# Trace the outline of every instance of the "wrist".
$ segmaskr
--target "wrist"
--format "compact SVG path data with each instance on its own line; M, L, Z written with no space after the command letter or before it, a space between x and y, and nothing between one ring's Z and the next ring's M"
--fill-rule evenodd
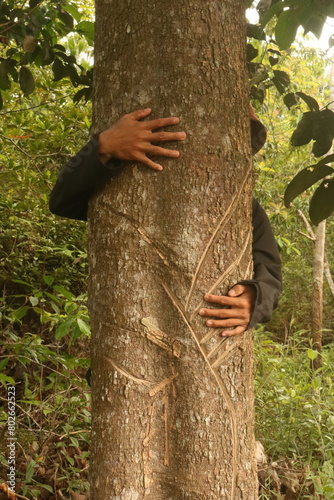
M111 145L110 137L108 137L108 132L110 131L104 131L99 134L98 139L98 148L97 146L99 160L104 164L105 164L113 157L113 153Z

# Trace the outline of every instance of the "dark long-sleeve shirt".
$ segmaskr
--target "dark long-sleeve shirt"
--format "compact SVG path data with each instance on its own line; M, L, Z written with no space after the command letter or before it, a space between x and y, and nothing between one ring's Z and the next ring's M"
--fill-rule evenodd
M56 183L51 193L49 206L52 213L72 219L87 220L88 202L95 189L117 174L122 169L122 162L117 159L112 159L105 165L99 161L97 143L99 137L95 136L78 152L60 172ZM252 248L254 267L254 275L252 280L244 280L239 283L253 286L256 291L256 300L248 329L258 323L270 321L273 311L277 306L282 284L281 269L281 261L277 246L268 217L263 209L257 201L253 199L252 213L253 225L253 243Z

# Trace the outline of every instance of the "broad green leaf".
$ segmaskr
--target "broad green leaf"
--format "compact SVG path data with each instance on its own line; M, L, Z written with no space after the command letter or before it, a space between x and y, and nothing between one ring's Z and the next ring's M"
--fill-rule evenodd
M300 194L317 182L327 176L332 174L334 171L334 169L326 165L312 165L302 170L302 171L297 174L289 184L286 189L284 195L284 202L286 207L289 207L292 201Z
M44 277L43 275L43 281L49 286L51 286L52 285L54 281L54 277L49 275L45 275Z
M287 4L283 1L279 1L271 5L271 6L265 13L261 18L260 23L261 27L264 28L273 16L281 12L286 5Z
M79 328L81 332L82 333L87 336L90 336L90 328L88 324L80 318L77 318L77 323Z
M31 297L30 295L29 300L33 307L34 306L38 306L36 305L40 302L39 301L38 297L32 296Z
M93 23L89 21L80 21L76 26L76 31L87 39L88 42L93 42L94 40L94 23Z
M58 18L63 22L66 27L66 29L70 31L73 27L73 19L72 15L64 10L63 10L59 12L58 13Z
M286 91L286 87L288 87L290 83L290 78L288 74L284 71L278 70L274 70L274 76L272 79L272 81L276 87L280 94L282 94Z
M301 99L305 100L304 101L309 107L311 111L319 111L319 105L315 99L308 95L303 92L296 92L296 96L297 94Z
M318 162L317 165L318 166L334 162L334 154L331 154L327 156Z
M258 40L265 40L265 35L262 27L261 26L248 23L247 26L247 37L254 38Z
M22 306L16 310L12 311L12 315L15 319L20 321L26 314L30 308L29 306Z
M311 360L315 360L318 356L319 355L318 351L312 349L308 349L307 352L308 358Z
M69 300L72 300L74 296L71 292L67 290L63 287L59 285L56 285L54 288L58 293L62 295Z
M256 58L258 54L258 49L255 48L252 44L248 43L246 48L247 60L249 62Z
M73 324L74 319L72 318L68 320L61 323L57 328L55 334L55 339L58 340L59 340L65 336L69 333Z
M275 31L275 38L278 45L280 49L287 50L291 45L296 38L297 30L300 24L298 19L293 11L289 10L282 12L279 16L276 24Z
M59 58L57 56L54 61L52 65L52 69L54 76L54 80L57 81L58 81L67 76L67 73L66 68Z
M71 14L74 19L78 22L79 22L82 16L82 15L79 11L76 5L64 3L62 6L62 8L70 14Z
M313 11L313 13L305 23L302 23L304 28L304 34L311 32L319 39L321 35L324 25L326 18L321 12L315 12L314 14L314 7L312 6L311 14Z
M327 219L334 211L334 179L325 179L317 189L314 194L310 202L309 213L311 220L313 224L317 225L323 220Z
M283 97L283 100L285 104L288 108L288 109L292 109L290 108L298 103L297 97L296 99L296 94L292 92L288 93Z
M318 118L318 113L313 111L308 112L304 112L302 117L292 135L290 139L292 146L301 146L309 143L313 138L313 132L317 118Z
M312 149L312 153L317 157L319 157L325 155L331 148L332 144L333 136L329 134L324 131L324 133L318 138L316 140L314 144Z
M29 95L30 94L34 91L35 87L35 81L33 76L31 72L26 66L22 66L20 69L19 74L19 82L21 90L23 91L25 95Z

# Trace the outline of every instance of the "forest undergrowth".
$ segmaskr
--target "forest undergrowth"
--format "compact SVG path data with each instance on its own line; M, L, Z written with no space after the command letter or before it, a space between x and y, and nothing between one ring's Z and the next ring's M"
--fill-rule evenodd
M84 376L89 365L89 342L90 334L86 295L87 272L86 223L55 218L48 212L48 197L59 169L89 136L90 104L71 102L69 82L45 81L39 76L40 88L28 99L17 99L14 113L2 113L2 142L0 180L2 191L0 203L1 230L0 235L0 281L2 293L0 303L2 340L0 350L0 500L9 498L4 487L10 477L8 438L11 431L15 440L16 491L19 498L34 500L89 500L90 390ZM296 111L289 114L273 98L268 103L263 118L269 131L269 138L264 152L256 159L257 177L256 195L269 215L283 259L284 288L279 307L270 323L257 328L254 333L256 369L255 389L256 399L256 431L260 500L334 500L334 451L333 324L332 313L334 300L326 284L324 298L324 333L323 366L316 373L310 368L315 355L309 340L312 280L312 242L303 235L305 228L296 211L305 208L305 197L297 201L294 209L286 210L282 200L284 188L298 166L308 165L307 152L294 154L287 145L291 127L298 120ZM333 224L329 220L327 252L330 265L334 263L332 238ZM8 420L14 386L16 407L15 420ZM4 92L4 99L10 107L11 94Z

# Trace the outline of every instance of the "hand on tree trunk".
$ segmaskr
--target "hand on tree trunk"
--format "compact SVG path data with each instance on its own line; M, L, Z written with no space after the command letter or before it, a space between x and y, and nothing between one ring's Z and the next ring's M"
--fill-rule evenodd
M229 290L227 296L212 295L208 294L204 296L204 300L208 302L218 304L223 307L216 309L210 309L200 308L199 315L214 318L206 321L207 326L215 328L228 328L222 332L222 336L234 336L244 333L247 329L254 307L256 296L256 292L253 286L237 284Z
M138 110L125 115L112 127L104 132L100 133L98 145L99 157L102 163L107 163L112 157L128 161L137 161L155 170L161 171L164 167L150 159L147 155L162 156L174 158L179 157L179 151L165 148L152 144L159 142L180 141L186 138L185 132L175 132L155 131L158 129L169 126L178 124L181 120L177 117L170 117L147 121L139 121L151 114L151 108L142 110Z

